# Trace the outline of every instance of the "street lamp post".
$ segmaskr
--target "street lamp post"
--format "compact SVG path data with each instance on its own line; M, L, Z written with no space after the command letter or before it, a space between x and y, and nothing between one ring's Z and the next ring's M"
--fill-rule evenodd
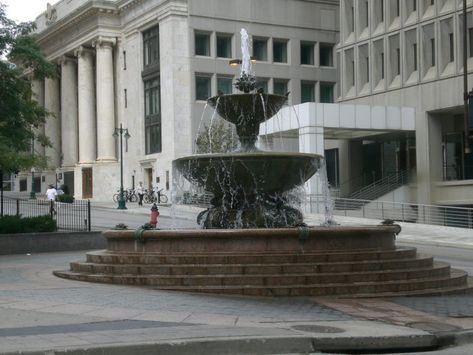
M129 133L128 134L128 129L123 128L121 123L119 128L115 128L113 135L115 139L119 137L120 153L120 191L118 201L118 205L117 209L127 209L126 205L126 201L124 196L123 181L123 137L124 135L126 140L127 139L131 137Z
M467 0L463 0L463 63L463 78L464 100L464 154L471 154L471 148L469 142L469 113L468 100L470 99L468 91L468 56L467 51L468 47L467 42Z
M34 179L35 167L31 168L31 179L32 177L31 186L30 199L36 199L35 188L35 177Z
M58 181L58 178L59 168L56 168L55 171L55 188L57 191L58 187L57 185Z

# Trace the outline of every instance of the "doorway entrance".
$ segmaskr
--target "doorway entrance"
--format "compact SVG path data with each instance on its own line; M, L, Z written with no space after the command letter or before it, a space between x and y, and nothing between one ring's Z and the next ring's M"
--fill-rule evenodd
M83 168L82 171L82 198L92 198L93 196L93 181L92 168Z
M153 173L152 168L146 168L145 171L145 175L146 179L145 184L146 185L148 190L151 191L153 190Z

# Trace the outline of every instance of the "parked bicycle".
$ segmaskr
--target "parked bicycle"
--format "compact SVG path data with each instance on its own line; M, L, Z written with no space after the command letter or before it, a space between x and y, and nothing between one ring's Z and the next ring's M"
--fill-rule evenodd
M138 198L136 194L135 193L134 189L130 188L126 189L124 189L123 194L124 198L126 202L137 202L138 200ZM117 193L112 196L114 202L118 202L120 195L120 190L117 190Z
M156 192L153 190L145 190L144 199L143 199L145 203L167 203L168 199L167 195L162 191L165 189L161 189Z

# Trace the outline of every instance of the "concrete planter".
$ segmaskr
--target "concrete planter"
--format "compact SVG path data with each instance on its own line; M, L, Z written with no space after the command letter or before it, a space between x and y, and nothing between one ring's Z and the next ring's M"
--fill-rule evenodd
M106 248L106 240L98 230L93 232L61 232L41 233L7 234L0 234L0 255L34 253L64 251L85 250L102 249Z

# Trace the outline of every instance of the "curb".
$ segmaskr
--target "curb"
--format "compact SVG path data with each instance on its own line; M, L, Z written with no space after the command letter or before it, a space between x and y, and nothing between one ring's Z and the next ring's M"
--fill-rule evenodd
M434 335L427 334L423 335L411 335L388 337L312 337L304 336L282 337L232 338L223 338L187 339L153 343L108 345L73 348L54 349L46 350L0 353L4 355L125 355L131 354L148 355L162 354L171 355L203 355L250 354L254 355L273 354L288 354L292 353L307 354L322 351L336 352L357 351L417 351L434 350L441 346L450 345Z

